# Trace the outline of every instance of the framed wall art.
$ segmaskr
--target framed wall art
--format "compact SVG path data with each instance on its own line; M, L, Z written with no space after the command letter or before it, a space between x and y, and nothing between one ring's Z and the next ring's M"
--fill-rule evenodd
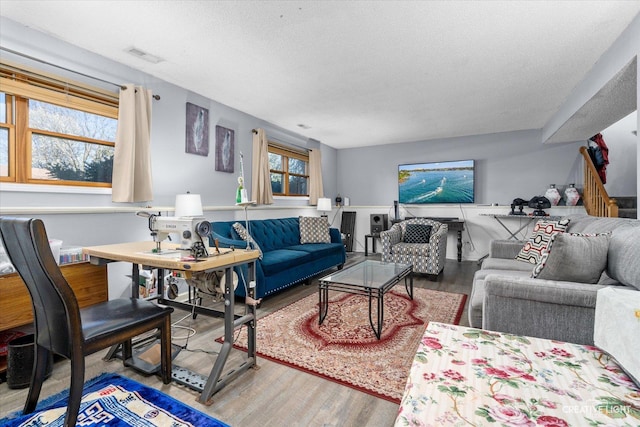
M234 130L229 129L221 126L216 126L216 142L215 151L216 155L215 164L215 170L224 172L233 173L234 171Z
M209 113L207 109L198 106L187 102L186 107L186 130L185 149L186 153L196 154L197 155L208 156L209 150Z

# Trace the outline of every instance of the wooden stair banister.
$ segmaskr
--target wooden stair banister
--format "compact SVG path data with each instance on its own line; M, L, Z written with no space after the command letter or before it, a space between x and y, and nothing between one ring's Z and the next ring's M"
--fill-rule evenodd
M594 165L586 147L582 145L580 152L584 159L584 179L583 202L588 215L606 217L618 217L618 206L615 198L610 198Z

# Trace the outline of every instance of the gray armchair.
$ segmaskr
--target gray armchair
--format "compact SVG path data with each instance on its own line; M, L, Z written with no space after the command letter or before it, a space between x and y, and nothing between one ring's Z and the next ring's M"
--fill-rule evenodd
M443 271L446 257L446 250L448 225L424 218L415 218L394 224L391 229L380 233L382 244L382 262L409 263L413 264L413 271L428 274L433 281ZM427 243L424 238L423 232L429 229L424 226L431 227Z

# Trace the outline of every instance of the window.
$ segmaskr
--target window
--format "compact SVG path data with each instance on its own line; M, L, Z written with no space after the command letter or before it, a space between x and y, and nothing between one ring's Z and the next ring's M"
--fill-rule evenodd
M268 150L272 191L274 195L291 196L307 196L309 176L308 167L309 162L308 153L281 146L270 142Z
M0 67L0 181L19 183L110 187L111 183L117 121L117 95L69 81L3 62Z

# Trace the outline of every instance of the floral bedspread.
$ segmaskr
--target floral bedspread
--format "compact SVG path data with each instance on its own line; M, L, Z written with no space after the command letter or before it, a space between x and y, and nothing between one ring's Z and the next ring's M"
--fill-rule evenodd
M415 357L394 426L634 426L640 426L640 390L607 354L594 347L513 335L432 322L428 326Z

